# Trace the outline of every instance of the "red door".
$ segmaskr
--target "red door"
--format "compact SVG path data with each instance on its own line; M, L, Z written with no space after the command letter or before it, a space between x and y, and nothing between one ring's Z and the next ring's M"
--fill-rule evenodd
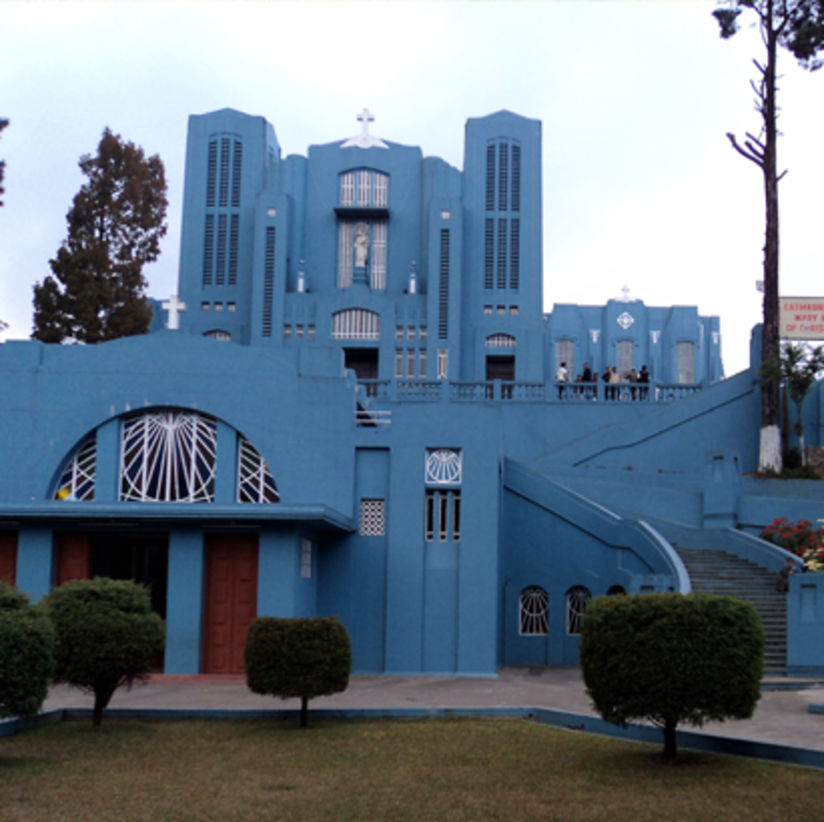
M69 581L83 579L89 579L91 575L91 548L89 535L69 533L59 535L57 542L57 565L56 586Z
M7 583L9 585L15 585L16 580L17 537L15 532L0 532L0 581Z
M205 613L203 672L208 673L242 673L244 669L244 646L249 625L257 615L258 553L258 537L251 535L221 535L207 538Z

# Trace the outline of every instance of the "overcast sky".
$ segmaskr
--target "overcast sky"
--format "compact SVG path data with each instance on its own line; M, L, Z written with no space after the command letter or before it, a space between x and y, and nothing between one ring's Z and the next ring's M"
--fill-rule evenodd
M4 205L0 212L0 318L11 325L0 339L26 338L31 332L32 285L50 273L48 262L66 235L65 215L83 179L76 163L81 154L94 151L105 126L163 158L169 186L169 229L159 261L146 269L150 296L165 297L176 291L187 115L227 107L265 116L273 125L284 153L306 153L308 145L346 138L360 131L354 115L367 105L376 117L371 132L388 140L417 146L462 168L464 120L504 108L543 121L544 294L546 311L555 303L601 304L627 288L648 305L697 305L703 314L720 315L725 368L728 376L747 366L750 329L761 316L761 297L754 287L762 266L763 201L760 171L733 151L724 134L759 129L749 84L761 46L754 28L722 42L711 14L714 0L558 0L454 2L159 2L42 2L1 1L0 115L12 120L0 139L0 158L7 160ZM781 186L781 295L821 295L824 248L822 134L824 130L824 72L806 74L782 53L780 166L790 169Z

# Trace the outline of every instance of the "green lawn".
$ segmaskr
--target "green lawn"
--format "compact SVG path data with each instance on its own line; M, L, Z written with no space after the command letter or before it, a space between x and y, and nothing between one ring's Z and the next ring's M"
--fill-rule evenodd
M95 731L89 722L72 721L0 739L0 820L49 820L244 820L269 819L398 820L656 820L816 820L824 818L824 772L683 751L673 765L662 762L659 748L560 730L516 719L473 719L314 721L301 731L292 720L140 722L108 719Z

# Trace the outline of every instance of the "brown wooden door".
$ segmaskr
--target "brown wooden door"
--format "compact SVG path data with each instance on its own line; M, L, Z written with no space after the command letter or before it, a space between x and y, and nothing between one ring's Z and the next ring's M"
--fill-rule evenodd
M72 580L89 579L91 575L91 546L89 534L70 534L59 534L57 542L57 567L56 584L60 585Z
M257 615L258 537L251 535L217 535L207 539L203 672L208 673L242 673L244 669L244 646L249 625Z
M0 532L0 581L4 582L9 585L16 585L17 538L16 533L12 532Z

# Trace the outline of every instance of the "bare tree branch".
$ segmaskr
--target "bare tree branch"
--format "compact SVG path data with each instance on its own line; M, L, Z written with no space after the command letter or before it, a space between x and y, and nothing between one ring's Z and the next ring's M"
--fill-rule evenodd
M758 167L763 169L763 158L761 158L756 154L752 153L739 145L734 134L728 132L726 136L730 141L732 146L738 153L758 166Z

